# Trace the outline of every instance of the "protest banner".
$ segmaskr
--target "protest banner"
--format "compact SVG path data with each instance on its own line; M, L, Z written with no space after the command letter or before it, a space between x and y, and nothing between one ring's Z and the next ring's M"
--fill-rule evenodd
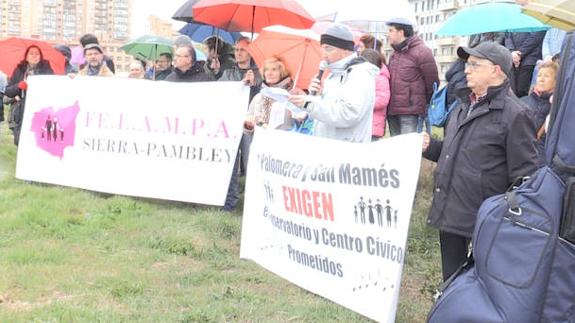
M241 258L250 259L276 274L304 288L375 320L386 322L394 322L403 265L406 255L406 241L421 159L422 140L419 134L404 135L368 144L357 144L306 136L294 133L257 129L250 151L241 241Z
M243 128L243 122L248 101L249 88L237 82L187 83L153 82L148 80L91 77L36 76L29 78L25 113L17 158L16 177L20 179L75 187L109 193L217 205L223 205Z

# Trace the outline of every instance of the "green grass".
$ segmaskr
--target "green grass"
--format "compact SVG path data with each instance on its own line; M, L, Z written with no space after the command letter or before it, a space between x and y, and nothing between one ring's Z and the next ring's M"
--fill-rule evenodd
M7 129L2 124L0 137L0 322L370 322L366 318L295 286L250 262L239 259L241 224L240 210L231 214L219 212L216 208L204 207L181 203L111 196L70 188L24 182L14 179L16 152ZM423 163L410 231L397 322L423 322L431 304L431 297L440 280L437 232L426 227L425 220L431 197L431 164Z

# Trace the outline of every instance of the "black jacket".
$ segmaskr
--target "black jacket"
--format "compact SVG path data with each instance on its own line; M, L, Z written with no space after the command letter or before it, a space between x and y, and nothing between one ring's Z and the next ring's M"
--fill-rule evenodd
M535 127L527 112L526 108L510 90L509 81L505 81L501 86L488 88L487 96L475 104L471 114L467 117L470 89L465 89L459 92L459 104L450 115L446 128L445 139L441 142L432 139L428 150L424 153L424 157L438 163L435 172L434 195L431 209L428 218L428 224L447 232L471 238L475 224L477 212L482 202L488 197L503 193L514 180L520 177L531 175L537 167L537 156L534 144L535 138Z
M167 69L162 71L156 71L155 76L155 81L157 81L166 80L166 79L173 71L173 69L171 67Z
M529 113L536 127L537 131L544 125L546 118L550 111L551 105L550 101L549 101L551 94L545 94L539 95L534 92L533 91L530 95L522 97L520 100L525 103L528 108ZM537 140L536 145L538 156L538 165L542 166L545 162L545 144L546 136L544 135L543 137Z
M456 94L459 90L467 87L467 81L465 73L465 61L462 59L458 59L454 61L446 73L445 78L448 83L447 85L447 89L446 106L450 106L456 99Z
M505 37L505 47L512 51L519 51L522 53L520 66L535 65L538 60L542 59L542 46L546 31L541 31L537 32L528 32L530 33L523 32L507 33Z
M20 63L14 70L6 88L5 93L6 96L12 98L19 96L20 98L24 98L23 92L18 86L19 82L25 80L27 76L26 73L27 67L27 63ZM44 60L39 63L34 73L36 75L50 75L54 74L54 73L48 61Z
M209 74L205 72L203 67L204 61L198 61L193 64L191 68L184 72L177 68L174 68L172 72L165 79L165 81L176 82L202 82L215 81L214 76Z

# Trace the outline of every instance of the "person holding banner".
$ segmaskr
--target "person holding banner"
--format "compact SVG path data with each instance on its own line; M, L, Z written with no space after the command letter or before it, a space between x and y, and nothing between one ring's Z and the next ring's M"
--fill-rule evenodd
M313 134L317 136L352 142L370 142L372 134L372 117L375 100L375 77L379 72L379 68L359 57L354 51L354 44L353 35L346 25L335 24L322 35L320 41L323 53L323 58L328 64L328 68L331 72L321 87L321 81L317 78L312 81L309 87L309 93L318 95L306 95L302 90L294 90L289 98L290 102L306 111L315 121Z
M54 74L53 70L49 62L44 57L40 48L35 45L31 45L26 49L23 60L17 65L13 72L9 82L5 90L5 96L15 99L11 106L9 121L9 126L13 133L14 139L14 144L18 145L19 139L24 113L26 94L28 87L27 81L28 76L35 75L50 75Z

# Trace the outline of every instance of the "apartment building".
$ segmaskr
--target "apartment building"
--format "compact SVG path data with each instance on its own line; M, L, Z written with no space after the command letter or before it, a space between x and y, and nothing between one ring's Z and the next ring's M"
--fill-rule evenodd
M457 54L456 52L458 47L467 45L468 41L468 36L447 36L441 37L436 35L436 31L440 28L443 22L458 11L471 5L487 2L489 0L408 0L413 7L417 21L417 33L433 51L438 67L441 79L444 80L444 75L453 61L457 60Z
M164 20L151 14L148 18L149 30L149 34L156 35L168 38L178 36L179 34L174 28L173 23L169 21Z
M0 38L15 36L41 39L53 43L73 45L77 45L80 37L86 33L94 33L99 39L101 44L112 58L121 62L119 70L128 69L129 62L124 63L130 59L118 48L130 39L132 0L0 0Z

